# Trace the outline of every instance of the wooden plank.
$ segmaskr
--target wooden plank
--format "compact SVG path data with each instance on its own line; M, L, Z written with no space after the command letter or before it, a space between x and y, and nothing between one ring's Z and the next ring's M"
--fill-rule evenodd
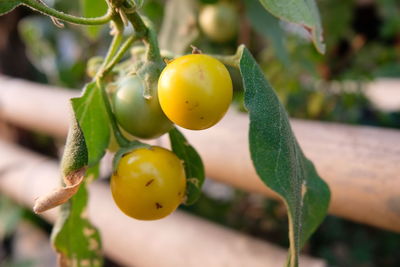
M400 231L400 131L373 127L352 126L334 123L328 123L300 120L291 120L294 131L305 153L315 164L318 171L329 185L332 191L331 214L359 222L398 232ZM202 156L206 166L207 175L211 178L251 192L256 192L271 196L275 195L266 188L258 178L252 166L247 146L248 117L231 110L224 119L217 125L205 131L184 131L190 142L198 149ZM0 116L24 127L41 131L58 136L65 136L68 125L69 117L67 99L78 93L69 91L59 90L52 87L34 84L25 81L0 78ZM160 142L165 145L169 142L164 138ZM43 108L44 103L49 106Z
M152 267L157 266L170 267L183 266L194 267L249 266L254 267L283 266L286 260L287 250L266 242L223 227L186 213L178 211L162 220L152 221L138 221L125 216L114 204L108 184L97 181L90 188L90 192L88 215L101 232L104 250L107 255L124 266L131 266ZM59 185L59 170L56 162L34 153L4 142L0 140L0 191L16 200L21 204L32 207L35 198L48 192ZM323 260L301 255L300 266L320 267L327 266ZM43 214L45 218L51 222L55 221L58 211L54 209Z

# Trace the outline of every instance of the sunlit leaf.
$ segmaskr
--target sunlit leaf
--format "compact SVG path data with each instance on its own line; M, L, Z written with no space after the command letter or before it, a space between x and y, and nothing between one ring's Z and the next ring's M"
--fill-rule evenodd
M88 194L85 183L80 186L80 188L76 194L65 204L61 205L61 212L55 225L52 234L52 242L54 247L59 254L59 260L60 266L94 266L92 267L102 266L103 260L101 252L101 239L98 231L90 222L87 217L87 208ZM89 176L85 178L88 180Z
M0 0L0 15L3 15L10 12L16 7L21 4L21 1L15 0Z
M267 11L262 7L258 0L245 0L246 7L246 11L247 17L255 30L259 34L270 40L274 50L278 58L283 62L287 64L289 63L288 56L284 41L285 37L285 34L281 27L279 23L279 19L273 16Z
M312 163L304 155L292 131L286 111L278 99L274 91L264 76L262 71L248 50L242 46L241 48L240 69L245 90L245 105L249 113L250 120L249 143L252 161L257 173L263 182L282 198L288 210L289 224L290 254L288 266L298 266L299 252L307 240L320 224L326 215L330 197L329 189L325 182L319 177Z
M173 151L184 163L185 170L187 182L186 197L185 205L190 205L194 203L201 195L201 188L204 182L205 177L205 173L203 164L201 158L195 149L191 146L183 135L175 128L169 132L169 134L171 145Z
M308 31L311 33L311 36L315 46L320 53L325 53L325 46L323 38L323 32L319 12L315 0L259 0L262 5L272 14L277 17L283 20L301 25Z
M87 85L82 96L78 98L73 98L71 100L75 115L83 133L85 139L89 157L89 166L92 166L97 163L103 156L110 140L110 132L108 115L106 107L104 102L101 88L97 85L95 81Z

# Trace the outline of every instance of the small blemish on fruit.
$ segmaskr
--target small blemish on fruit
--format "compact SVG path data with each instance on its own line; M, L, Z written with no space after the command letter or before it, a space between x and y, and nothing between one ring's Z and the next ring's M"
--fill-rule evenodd
M190 102L187 100L186 99L185 104L188 104Z
M145 185L147 187L151 185L153 183L154 179L152 179L148 181Z
M206 79L205 78L205 76L202 68L199 66L199 78L202 80Z
M156 205L156 209L159 209L164 207L160 204L161 203L156 202L155 205Z
M201 115L200 120L203 120L205 118L202 116Z
M190 107L190 105L188 109L190 111L191 111L198 107L199 107L199 103L197 101L195 104Z

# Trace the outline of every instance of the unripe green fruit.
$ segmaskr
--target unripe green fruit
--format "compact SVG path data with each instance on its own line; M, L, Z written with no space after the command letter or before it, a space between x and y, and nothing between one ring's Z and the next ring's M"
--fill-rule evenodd
M131 75L118 82L118 87L112 98L114 112L119 125L130 134L138 138L149 139L156 138L169 131L173 125L164 114L160 106L156 89L152 90L150 98L145 98L144 95L145 87L144 82L138 75Z
M223 43L231 40L237 35L238 29L238 15L235 9L232 5L225 3L218 3L220 4L207 5L201 10L199 18L199 23L202 30L210 40L220 43Z

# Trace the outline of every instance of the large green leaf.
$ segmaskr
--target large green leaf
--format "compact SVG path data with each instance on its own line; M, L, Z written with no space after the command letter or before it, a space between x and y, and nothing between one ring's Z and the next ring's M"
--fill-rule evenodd
M201 193L201 188L204 182L205 176L204 166L200 156L197 152L188 142L183 135L175 128L169 132L170 141L173 152L184 162L185 172L187 181L186 198L185 204L190 205L194 203L200 197Z
M77 193L66 203L61 206L61 212L55 225L52 234L52 243L59 255L60 266L94 266L92 267L102 266L103 260L101 252L101 239L98 231L90 222L87 217L87 209L88 193L86 187L86 183L83 183ZM85 180L91 180L90 177L86 177ZM91 175L89 171L87 176Z
M249 144L251 157L257 173L263 182L281 196L288 210L289 224L290 254L289 262L290 266L297 266L299 251L324 218L326 215L330 197L329 189L325 182L319 177L313 165L304 155L292 131L287 114L274 91L265 78L262 71L248 50L242 46L239 66L245 90L245 105L250 115Z
M10 12L16 7L21 4L21 1L15 0L0 0L0 15L3 15L9 12Z
M288 64L289 62L287 51L284 42L285 37L284 32L279 24L279 19L273 16L267 11L262 7L258 0L245 0L247 17L255 30L261 35L270 40L273 47L275 51L277 56L283 63Z
M197 19L197 0L169 0L166 4L165 13L161 31L159 35L160 48L167 50L176 54L183 54L192 43L198 37L199 33L196 23Z
M107 110L103 98L103 93L100 87L95 82L91 82L86 87L82 96L78 98L73 98L71 100L75 115L83 133L88 151L89 161L89 166L92 166L99 162L103 156L110 140L110 131L109 124L110 126Z
M103 15L107 12L107 4L105 0L80 0L81 8L83 16L91 18L92 17L99 17ZM97 38L103 26L88 26L84 28L87 35L87 36L93 39Z
M277 17L284 20L301 25L304 27L311 33L313 42L317 49L321 53L325 53L325 45L323 39L323 32L319 12L315 0L259 0L262 5L272 14Z

